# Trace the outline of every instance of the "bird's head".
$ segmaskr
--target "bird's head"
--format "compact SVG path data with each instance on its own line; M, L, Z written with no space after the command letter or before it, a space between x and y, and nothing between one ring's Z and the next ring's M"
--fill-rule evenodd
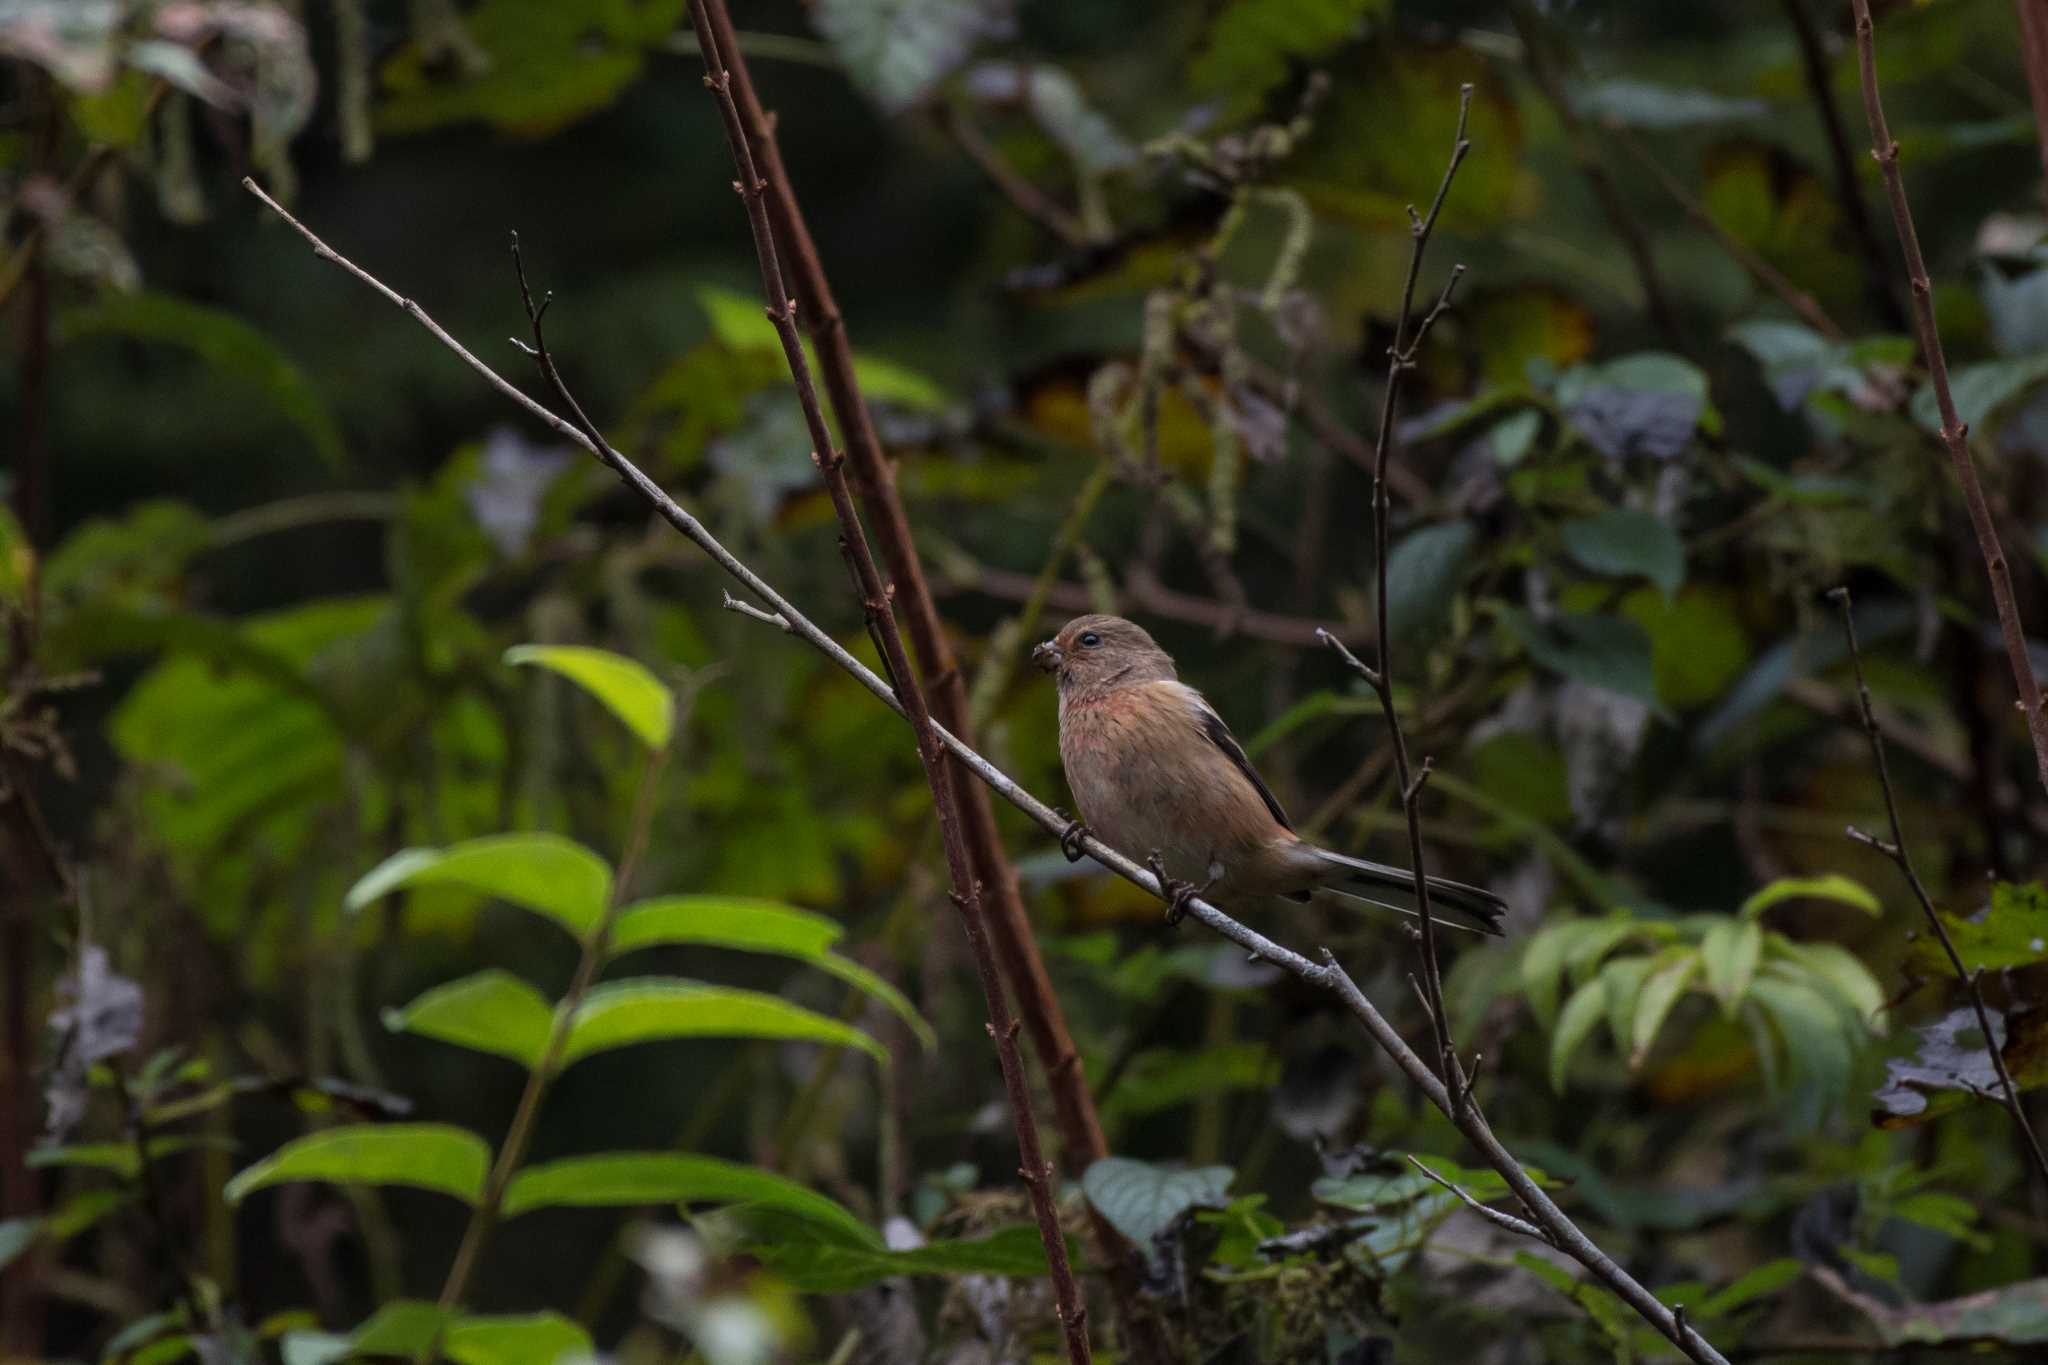
M1120 617L1091 613L1071 620L1051 639L1038 644L1032 651L1032 661L1056 677L1062 693L1109 690L1116 687L1177 678L1173 661L1142 627Z

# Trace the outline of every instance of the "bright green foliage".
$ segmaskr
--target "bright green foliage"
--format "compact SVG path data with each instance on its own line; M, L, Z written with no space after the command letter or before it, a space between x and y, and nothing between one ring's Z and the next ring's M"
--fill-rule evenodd
M555 1013L543 996L523 980L500 970L489 970L431 989L401 1009L386 1010L384 1024L394 1032L404 1031L505 1057L531 1068L541 1062L550 1034Z
M860 989L896 1013L928 1049L936 1046L936 1034L899 990L873 972L830 948L844 936L844 927L825 917L771 902L739 897L675 896L640 902L622 909L608 941L613 956L652 946L692 944L779 955L809 963Z
M505 1211L508 1217L545 1207L596 1207L709 1202L767 1207L821 1224L860 1245L878 1245L875 1234L839 1203L772 1172L713 1158L679 1153L618 1153L569 1158L527 1168L518 1174L506 1190Z
M464 1130L441 1124L397 1124L378 1126L353 1126L319 1131L296 1139L237 1175L223 1191L231 1204L267 1186L297 1181L317 1181L341 1184L392 1184L435 1190L472 1203L481 1195L490 1152L480 1138Z
M480 838L444 849L416 848L396 853L354 883L345 900L349 908L356 911L393 892L418 886L451 886L511 902L553 920L580 938L595 929L610 895L612 875L604 861L579 844L548 834L513 834Z
M1760 1070L1769 1082L1799 1088L1800 1111L1811 1121L1846 1096L1857 1058L1884 1028L1884 990L1859 958L1835 944L1797 942L1757 924L1762 907L1797 896L1824 897L1874 909L1867 892L1844 877L1776 882L1751 898L1737 917L1697 915L1674 921L1642 919L1626 912L1550 926L1531 939L1521 952L1521 985L1538 1017L1550 1025L1550 1072L1553 1088L1564 1089L1572 1063L1602 1022L1631 1070L1641 1070L1681 1001L1690 993L1710 996L1725 1017L1749 1024Z
M507 651L504 657L508 665L532 664L552 670L577 683L611 710L649 749L666 749L674 727L674 701L672 692L639 663L607 651L581 646L521 645Z
M610 982L593 990L577 1013L568 1038L564 1061L572 1062L598 1052L644 1042L686 1038L767 1038L801 1040L857 1048L885 1065L889 1054L874 1038L859 1029L789 1003L773 995L671 979L647 978Z

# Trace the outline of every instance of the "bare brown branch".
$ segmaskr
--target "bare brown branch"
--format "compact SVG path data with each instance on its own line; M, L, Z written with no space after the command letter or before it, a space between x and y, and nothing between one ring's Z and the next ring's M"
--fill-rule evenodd
M1873 154L1881 168L1905 264L1916 328L1940 415L1942 439L1964 497L1990 586L2009 662L2028 729L2041 782L2048 789L2048 714L2044 714L2041 687L2032 665L2013 592L2010 570L1969 446L1967 425L1959 418L1951 390L1946 361L1935 320L1930 281L1899 169L1899 146L1888 131L1878 83L1872 19L1868 0L1852 0L1864 102L1873 142Z
M1871 746L1891 834L1888 842L1851 827L1848 836L1884 855L1899 869L1969 999L2000 1083L2001 1093L1994 1097L2009 1111L2044 1185L2048 1189L2048 1159L2032 1126L1991 1025L1978 974L1968 971L1912 862L1907 846L1888 762L1884 737L1874 712L1872 698L1865 679L1853 617L1851 597L1847 587L1838 587L1829 594L1840 605L1855 681L1860 719Z

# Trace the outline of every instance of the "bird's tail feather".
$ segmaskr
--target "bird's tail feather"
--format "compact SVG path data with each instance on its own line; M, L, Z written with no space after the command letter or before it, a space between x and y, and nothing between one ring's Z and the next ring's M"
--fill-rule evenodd
M1406 914L1415 915L1413 873L1405 870L1317 848L1314 853L1330 868L1330 875L1321 882L1329 890ZM1491 891L1431 875L1427 880L1433 918L1453 926L1499 937L1503 932L1500 923L1506 909L1505 902Z

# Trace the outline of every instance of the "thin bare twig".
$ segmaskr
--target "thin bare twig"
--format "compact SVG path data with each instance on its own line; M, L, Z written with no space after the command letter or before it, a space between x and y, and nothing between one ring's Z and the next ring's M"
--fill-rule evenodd
M1458 1198L1467 1208L1508 1231L1552 1245L1552 1239L1541 1227L1524 1219L1484 1205L1463 1188L1434 1171L1410 1153L1406 1159L1420 1173Z
M2001 1086L2001 1094L1994 1097L2007 1109L2022 1136L2044 1187L2048 1189L2048 1160L2030 1122L1991 1025L1978 974L1968 971L1910 858L1888 764L1885 741L1874 712L1871 694L1865 681L1848 588L1839 586L1828 594L1840 607L1856 684L1861 725L1869 738L1892 838L1887 842L1851 826L1848 836L1883 854L1900 870L1971 1003Z
M1647 1289L1595 1245L1526 1173L1493 1133L1475 1105L1456 1107L1432 1068L1406 1042L1326 951L1318 963L1269 939L1196 896L1183 901L1186 914L1248 952L1316 988L1332 992L1429 1102L1446 1114L1531 1213L1531 1219L1554 1237L1557 1244L1700 1365L1727 1365L1726 1358L1694 1331L1680 1333L1673 1315ZM660 516L787 623L787 628L856 681L898 716L908 718L905 704L880 675L856 658L719 541L701 522L630 461L511 385L443 330L423 309L338 254L251 183L246 186L309 242L317 256L339 266L411 316L496 389L553 430L599 459ZM932 730L961 765L1051 836L1066 832L1072 822L941 725ZM1164 901L1165 890L1148 870L1087 833L1079 833L1075 844L1101 865Z
M1471 147L1466 135L1473 85L1462 85L1453 146L1442 178L1426 216L1409 206L1412 247L1389 355L1388 374L1374 448L1372 511L1376 588L1375 666L1367 667L1327 631L1318 634L1377 694L1388 729L1396 783L1406 820L1423 958L1422 986L1441 1074L1456 1106L1463 1107L1467 1098L1464 1079L1454 1051L1443 995L1435 925L1425 868L1420 819L1420 795L1431 765L1426 757L1419 770L1413 769L1393 696L1389 618L1389 498L1387 475L1397 407L1405 376L1414 367L1416 353L1447 306L1464 267L1454 264L1436 301L1410 334L1408 321L1429 240L1458 169Z
M956 104L941 105L936 114L941 127L1013 207L1068 248L1078 250L1089 246L1092 240L1081 220L1045 193L1013 167L994 146L990 144L966 109Z
M1754 249L1725 229L1706 207L1684 184L1658 161L1648 148L1617 119L1604 124L1610 137L1642 165L1694 223L1710 235L1728 256L1796 312L1812 329L1832 341L1843 341L1845 334L1812 294L1798 286Z
M691 8L706 67L705 85L715 96L739 179L735 183L752 232L768 316L777 330L820 470L840 524L842 541L863 597L863 607L913 729L934 801L955 903L973 956L1003 1076L1020 1153L1020 1174L1028 1189L1052 1276L1058 1313L1071 1365L1086 1365L1092 1359L1084 1305L1070 1265L1051 1186L1054 1168L1042 1153L1014 1021L988 934L979 883L965 833L952 765L947 760L923 689L911 667L885 583L856 510L840 452L835 450L796 324L796 302L785 285L767 199L769 184L759 173L718 34L706 13L721 0L693 0Z
M2044 713L2041 687L2032 665L2013 592L2010 569L1969 448L1967 424L1958 416L1951 390L1946 361L1935 320L1930 281L1905 191L1899 164L1899 146L1888 131L1878 83L1872 19L1868 0L1852 0L1864 101L1873 141L1873 155L1881 168L1906 268L1916 328L1941 420L1940 434L1964 497L1990 586L2022 713L2026 718L2039 778L2048 789L2048 713Z

